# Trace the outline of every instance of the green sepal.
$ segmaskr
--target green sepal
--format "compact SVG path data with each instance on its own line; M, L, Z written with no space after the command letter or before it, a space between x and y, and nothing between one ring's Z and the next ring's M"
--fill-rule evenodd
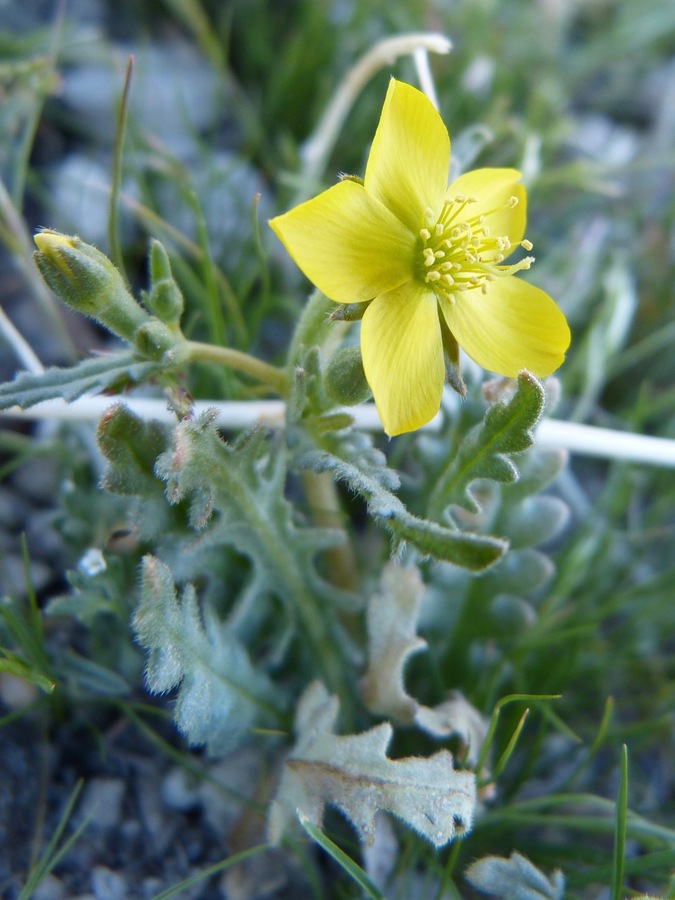
M363 317L367 308L371 301L350 304L339 304L331 312L328 319L333 322L340 321L346 321L351 322L356 321L360 321Z
M467 392L466 384L463 379L461 371L459 345L456 339L448 327L443 316L439 316L441 330L441 334L446 366L446 381L461 397L465 397Z
M351 181L360 185L364 185L364 180L362 177L342 172L339 175L340 181Z

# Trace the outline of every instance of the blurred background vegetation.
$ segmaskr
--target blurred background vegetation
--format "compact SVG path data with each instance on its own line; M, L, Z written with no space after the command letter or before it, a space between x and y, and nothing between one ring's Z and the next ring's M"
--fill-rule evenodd
M574 341L563 369L556 417L675 438L675 307L675 6L662 0L284 0L72 0L66 3L0 1L0 304L44 364L60 364L109 345L109 336L57 308L40 284L30 259L32 234L39 225L77 235L108 253L110 191L120 102L129 55L134 57L121 179L119 240L126 273L137 288L145 286L148 237L164 241L187 301L186 334L231 345L279 363L308 288L268 231L265 219L291 205L302 178L302 150L334 90L359 56L384 37L407 31L437 30L453 40L451 56L430 58L442 116L450 131L455 166L518 166L529 188L529 227L538 262L529 276L557 300L570 320ZM538 626L505 643L492 634L480 658L466 653L464 679L477 678L472 701L490 715L490 648L499 656L499 681L510 690L564 695L550 712L536 712L500 782L500 811L461 848L436 855L411 838L403 849L398 871L408 873L395 896L417 896L419 872L436 875L452 897L452 875L481 854L522 851L546 871L563 868L570 896L604 897L610 879L611 817L570 808L527 807L527 798L574 790L616 799L621 744L629 745L631 806L646 824L625 865L634 894L650 891L675 898L675 845L666 831L675 813L675 654L674 475L666 469L575 458L558 481L557 490L572 512L567 532L550 549L556 573L537 596ZM0 434L0 594L28 598L26 569L40 601L68 589L63 572L73 570L86 549L109 536L120 516L117 501L98 492L99 464L83 429L32 431L7 425ZM339 172L362 173L390 74L417 83L410 58L378 73L359 96L315 190L333 182ZM249 397L251 390L230 375L203 366L192 375L191 391L200 398ZM36 744L78 715L73 698L105 695L92 668L60 708L52 709ZM142 662L133 647L92 625L86 656L105 667L122 646L139 678ZM134 590L136 558L121 557L110 573L112 595ZM2 347L0 378L8 381L19 364L9 348ZM8 816L20 798L13 785L2 801ZM506 742L523 707L502 719ZM0 879L27 865L22 850ZM5 729L17 722L6 694ZM26 533L29 561L25 566L18 533ZM334 896L353 896L346 882Z

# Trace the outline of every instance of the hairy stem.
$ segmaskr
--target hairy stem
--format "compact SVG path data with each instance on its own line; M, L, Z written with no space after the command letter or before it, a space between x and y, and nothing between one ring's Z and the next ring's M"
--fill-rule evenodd
M284 370L264 362L246 353L231 348L193 341L187 341L185 345L185 361L189 362L200 361L216 363L249 375L268 386L281 396L285 396L287 391L287 378Z

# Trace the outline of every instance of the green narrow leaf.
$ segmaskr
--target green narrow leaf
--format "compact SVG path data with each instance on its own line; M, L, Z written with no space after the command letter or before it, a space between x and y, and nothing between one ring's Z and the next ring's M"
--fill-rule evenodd
M370 879L364 870L332 841L303 813L298 811L298 818L302 827L308 834L343 870L365 894L374 900L385 900L384 896Z
M504 751L495 765L492 776L495 780L501 773L507 764L509 759L512 754L529 713L529 707L524 711Z
M73 845L88 825L92 815L85 819L65 842L61 848L57 851L57 845L70 818L84 783L81 779L76 785L69 798L63 813L41 858L31 872L26 883L19 894L18 900L29 900L40 883L58 863Z
M477 762L475 768L475 772L481 772L485 767L497 726L501 711L505 706L515 702L521 702L530 703L560 699L560 695L556 694L541 695L523 694L513 694L501 698L495 705L490 719L486 736Z
M16 405L24 409L44 401L60 397L69 402L91 391L99 392L120 385L139 382L159 372L162 367L154 361L139 361L132 352L122 352L99 357L87 358L69 368L51 367L39 374L19 372L13 381L0 385L0 409L7 409Z
M538 380L528 373L524 372L518 376L516 393L509 401L499 399L489 407L482 422L468 433L439 479L431 494L429 504L429 516L438 521L446 508L452 504L460 505L473 512L478 511L478 505L470 490L471 483L478 478L484 478L503 483L512 483L518 479L518 470L510 458L511 454L523 451L532 446L534 440L532 432L543 411L545 399L544 389Z
M627 745L622 745L620 781L616 807L612 877L610 894L611 900L621 900L623 883L626 839L627 833L628 768L628 760Z
M119 208L118 204L122 174L123 152L128 114L129 100L134 61L134 56L128 56L124 83L119 105L113 153L112 180L108 213L108 238L112 261L126 279L119 237L118 218Z
M269 844L260 844L231 856L185 879L160 893L153 896L152 900L167 900L180 894L184 896L183 892L204 880L235 866L259 854L268 848Z
M48 678L40 672L32 668L23 660L12 652L0 647L0 672L6 672L29 683L34 685L45 693L52 693L55 687L55 682Z
M40 609L30 575L30 563L25 536L22 536L22 556L26 589L27 601L23 602L7 597L0 597L0 625L4 626L3 634L7 636L18 652L0 646L0 671L6 671L36 686L45 693L52 693L55 687L55 681L50 660L44 646L42 613Z

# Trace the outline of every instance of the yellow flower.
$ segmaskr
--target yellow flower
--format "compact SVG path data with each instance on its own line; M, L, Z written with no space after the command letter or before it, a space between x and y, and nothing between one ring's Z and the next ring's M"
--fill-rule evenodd
M425 95L409 85L391 79L363 181L348 178L269 223L301 270L328 298L343 304L368 303L361 322L361 349L365 374L386 432L391 435L413 430L428 422L439 409L445 374L443 323L466 353L484 368L511 378L524 368L543 378L561 365L571 336L565 318L552 299L541 290L513 276L531 265L531 256L509 267L501 263L519 245L529 251L533 245L524 239L526 195L516 169L481 169L463 174L447 187L451 140L439 115Z

